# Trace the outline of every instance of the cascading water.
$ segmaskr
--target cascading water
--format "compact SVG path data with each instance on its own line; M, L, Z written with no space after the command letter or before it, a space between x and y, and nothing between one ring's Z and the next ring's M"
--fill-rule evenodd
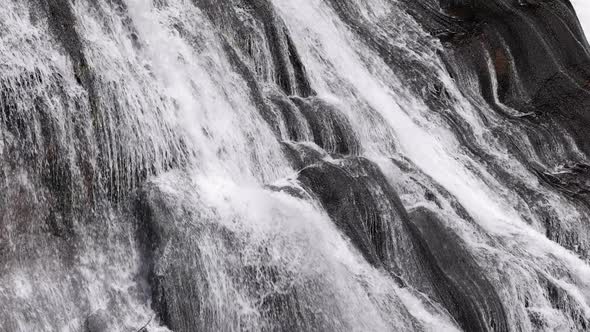
M590 103L590 49L569 0L542 1L476 0L4 0L0 10L0 331L590 331L590 143L587 139Z

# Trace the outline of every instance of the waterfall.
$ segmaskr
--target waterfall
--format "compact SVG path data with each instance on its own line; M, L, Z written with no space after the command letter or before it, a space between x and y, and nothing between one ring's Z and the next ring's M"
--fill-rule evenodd
M0 331L580 331L590 329L590 144L587 139L590 103L590 48L574 11L585 7L579 1L551 3L532 1L328 0L5 0L0 10Z

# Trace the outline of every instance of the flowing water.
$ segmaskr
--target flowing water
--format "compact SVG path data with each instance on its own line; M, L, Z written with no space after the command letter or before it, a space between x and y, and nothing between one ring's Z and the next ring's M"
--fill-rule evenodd
M480 83L469 73L451 75L441 55L443 46L410 15L403 2L391 0L75 0L3 0L0 15L0 331L137 331L147 324L147 331L539 331L589 330L590 324L589 208L541 182L528 163L559 173L565 161L586 164L589 158L567 133L554 134L547 148L539 148L521 127L512 127L478 95ZM443 90L446 97L444 107L435 107L429 99ZM521 139L509 142L498 130ZM488 53L489 71L496 70ZM525 160L514 156L514 145ZM517 112L505 105L505 113Z

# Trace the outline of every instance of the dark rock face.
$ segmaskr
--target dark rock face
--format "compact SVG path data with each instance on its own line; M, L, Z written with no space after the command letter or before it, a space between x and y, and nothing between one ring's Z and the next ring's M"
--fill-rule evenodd
M344 155L358 155L360 152L360 144L347 118L338 109L326 102L318 98L312 98L304 99L297 97L292 97L291 100L298 106L300 111L311 129L311 133L313 136L313 141L327 152L331 154Z
M436 214L424 208L419 208L410 212L410 218L416 229L419 242L424 248L426 261L430 266L436 290L441 301L466 331L509 331L505 308L494 287L486 277L472 256L465 250L466 246L460 238L449 229L447 229Z
M588 139L590 92L587 84L590 65L590 49L569 1L499 1L406 1L409 12L429 31L441 40L443 48L441 54L450 72L466 96L482 101L496 113L489 116L491 122L500 121L500 129L495 133L507 146L510 155L519 160L548 187L567 197L575 205L589 205L586 195L587 185L580 177L576 184L552 175L562 168L586 163L570 142L570 136L586 156L589 152ZM585 225L576 225L577 231L572 234L547 216L548 237L586 256L586 239L578 236L587 232ZM477 147L471 147L473 153L488 161L489 169L514 187L524 197L534 196L527 184L511 178L511 174L502 174L502 166L494 161L495 157L487 155ZM469 138L469 134L457 116L449 113L448 120ZM575 177L580 172L567 170L567 178ZM514 137L527 137L523 141ZM471 146L468 138L465 146Z
M590 166L586 164L576 164L574 165L566 165L561 169L556 172L539 174L542 179L551 185L573 197L588 201L589 190L590 186Z
M220 31L231 38L232 45L237 45L239 51L257 75L263 81L269 81L275 83L286 95L297 95L305 97L315 94L306 75L306 71L285 25L281 18L276 13L274 7L269 0L234 0L222 2L211 0L194 0L195 4L205 12ZM244 17L244 13L248 13L248 17Z
M71 323L60 317L42 317L54 308L35 308L29 303L28 274L20 265L40 266L35 281L64 279L39 296L41 304L56 303L48 298L60 292L64 315L77 320L79 329L92 332L117 330L124 315L116 311L140 303L157 316L154 323L179 331L346 331L376 326L347 312L353 301L374 305L375 317L387 316L381 330L421 330L426 325L395 292L413 294L425 311L432 312L465 331L588 330L590 326L584 295L586 281L556 262L531 271L527 249L518 247L525 240L488 233L458 198L404 156L403 148L395 146L395 133L346 80L336 81L365 107L346 109L322 95L309 74L293 28L270 0L193 0L220 50L216 50L240 80L246 95L239 101L250 102L263 120L255 124L268 127L277 158L296 175L281 183L260 183L250 199L236 202L220 194L218 207L203 196L223 190L225 183L207 191L191 182L206 161L183 127L173 120L180 106L162 90L141 85L156 78L142 51L147 47L133 21L127 1L31 0L25 2L33 25L64 61L66 68L39 65L0 74L0 283L15 284L13 294L0 287L0 329L18 330L37 320L39 329L57 329ZM359 44L359 62L382 62L402 83L386 87L392 95L419 100L431 114L424 118L429 125L444 127L457 138L466 168L492 189L501 187L523 219L553 241L587 260L590 255L590 130L590 49L568 0L405 0L385 2L391 11L376 18L367 14L363 1L325 0L322 4ZM305 226L307 221L329 222L333 242L345 239L352 260L358 258L374 275L350 272L325 251L312 262L296 265L288 251L294 248L311 257L300 236L313 236L308 229L290 234L288 225L265 219L272 213ZM101 64L112 59L98 55L77 14L86 10L91 17L121 16L117 32L142 59L128 59L114 76L104 75ZM185 24L173 20L163 33L173 32L199 55L205 41ZM463 115L462 102L472 108L493 143L483 143L472 124ZM109 311L91 311L93 299L81 298L103 287L108 290ZM216 167L222 168L225 142L210 136L203 125L203 147L218 144ZM130 271L103 272L111 268L99 259L114 259ZM371 291L372 281L384 279L383 298ZM543 309L563 318L563 325L552 325ZM558 213L559 204L576 211L571 220ZM258 231L256 219L264 219L276 229ZM248 219L241 214L253 206L262 210ZM249 135L240 148L251 151L254 140ZM154 7L165 12L170 3L155 0ZM380 124L377 129L354 122L357 111L364 124ZM374 136L384 141L383 148L372 148ZM518 175L529 171L539 182ZM547 249L547 261L560 261ZM335 271L350 279L330 278ZM514 171L507 159L523 167ZM97 30L112 28L107 21ZM127 258L140 263L125 265ZM120 281L127 289L112 286ZM285 212L290 204L299 207Z
M237 230L219 223L222 218L199 197L190 186L170 192L165 187L153 182L143 187L136 199L137 233L138 243L144 265L141 278L146 281L153 308L160 322L175 331L214 330L309 331L333 331L350 329L351 327L332 298L331 287L326 280L329 276L297 276L273 259L273 251L284 249L270 246L271 239L264 239L260 244L246 238ZM335 305L317 311L319 302ZM256 313L252 317L244 308L247 304Z
M508 331L508 324L504 307L494 287L487 279L473 257L468 252L467 247L453 231L446 228L435 213L425 208L419 208L408 214L397 195L377 166L362 158L340 160L337 164L319 162L300 171L299 179L304 187L314 194L340 229L349 237L369 262L377 267L387 269L403 286L407 284L427 294L433 299L441 302L457 321L461 327L468 331Z
M85 326L85 332L106 332L112 330L111 319L106 312L101 310L101 311L96 312L91 315L86 319Z
M585 315L581 312L579 307L575 306L572 306L571 295L560 286L553 281L543 278L544 280L547 294L551 303L552 307L569 313L574 324L575 330L582 331L586 331L590 327L590 323ZM538 328L546 328L547 322L538 322Z
M167 196L155 187L148 187L141 191L137 199L138 232L139 244L143 259L143 278L147 280L153 308L158 314L160 319L170 328L177 331L189 331L195 328L204 329L208 327L216 326L216 321L222 318L201 305L209 297L208 283L202 269L203 265L200 253L195 251L198 247L191 247L186 236L192 236L197 240L199 235L188 231L199 231L196 227L190 225L192 211L184 211L175 209L175 203L171 202ZM183 258L189 261L184 263ZM170 260L167 255L172 255Z
M459 83L466 79L466 73L473 73L479 82L480 91L471 92L481 95L497 112L503 112L500 104L508 106L521 113L511 115L503 113L504 117L512 117L514 126L523 127L531 137L540 132L539 127L545 126L555 133L554 142L546 140L547 145L559 144L561 130L574 136L580 148L588 153L588 142L585 138L587 132L590 91L587 84L589 75L590 49L569 1L499 1L441 1L439 6L433 1L418 1L407 4L411 11L426 28L442 39L449 68ZM540 142L534 146L538 155L551 161L551 152ZM470 88L465 86L466 93L470 93Z
M408 233L404 226L407 216L406 212L394 191L386 185L387 181L380 173L376 166L364 159L343 160L343 165L333 165L323 162L302 169L299 175L299 181L313 193L315 194L333 220L356 245L370 263L378 266L394 264L393 259L399 251L410 246L402 234ZM399 235L399 239L392 238L391 235Z

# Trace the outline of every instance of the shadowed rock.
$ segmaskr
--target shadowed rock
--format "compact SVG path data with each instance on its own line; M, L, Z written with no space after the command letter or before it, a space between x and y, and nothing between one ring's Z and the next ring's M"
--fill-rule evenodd
M490 131L507 150L511 158L518 160L549 189L578 207L585 216L589 214L586 182L575 183L562 174L555 176L555 170L563 166L587 163L590 147L587 137L590 120L590 91L588 83L590 79L590 49L570 1L448 0L403 1L408 10L423 27L444 43L440 54L455 81L467 98L478 101L474 105L482 115L483 122L493 117ZM586 257L589 249L587 238L588 224L565 225L555 213L547 210L542 202L552 198L539 196L538 191L505 170L501 162L473 143L470 126L456 113L446 113L447 121L460 136L464 146L486 164L488 171L512 188L523 198L523 203L538 211L539 217L545 224L549 238ZM585 156L579 156L578 147ZM528 197L540 197L532 201ZM491 110L495 115L487 114Z
M556 122L561 130L566 130L586 152L590 151L585 135L590 119L588 111L590 104L590 92L588 82L590 78L590 50L574 11L569 1L513 1L503 0L485 1L451 0L440 1L440 6L433 0L420 0L406 4L420 23L433 33L440 31L459 31L461 37L446 39L444 56L448 58L449 69L455 73L467 70L477 74L484 97L491 106L500 111L495 103L500 102L525 114L532 112L538 116L532 120L535 124L549 124ZM490 72L486 59L488 55L494 72ZM497 88L491 83L492 79L498 82ZM445 16L440 11L449 16L445 19L437 19ZM521 122L530 121L523 118Z
M322 204L334 222L349 238L371 264L389 271L402 285L407 283L441 302L463 328L468 331L508 331L508 323L503 303L494 287L469 252L465 243L433 213L423 208L416 209L408 215L399 198L377 166L362 157L332 162L320 161L302 170L299 175L299 180Z
M231 36L231 45L237 45L241 55L246 59L250 67L261 80L275 83L288 95L297 95L303 97L307 97L315 94L307 77L306 70L300 58L297 50L282 19L277 15L273 6L268 0L234 0L221 2L213 0L193 0L197 6L203 10L224 36Z
M410 212L410 219L415 227L416 237L420 242L425 252L424 256L432 270L432 278L439 297L445 306L466 331L508 331L509 327L504 306L494 287L486 277L474 258L469 252L465 243L451 229L446 227L440 218L434 213L424 208L419 208Z
M340 155L358 155L361 149L359 141L347 117L339 110L334 106L319 98L314 97L305 99L296 97L290 98L298 107L309 125L315 143L329 153Z
M295 276L283 267L273 262L267 247L262 244L253 244L215 220L221 218L208 208L190 188L184 188L180 191L171 193L152 183L145 186L137 197L135 209L137 220L137 237L143 265L141 276L152 299L152 307L161 322L174 331L216 330L307 331L326 331L345 330L349 328L339 315L337 308L328 308L329 312L318 311L317 294L329 293L330 287L321 280ZM251 305L252 312L243 312L243 305Z
M86 319L84 326L85 329L84 332L105 332L112 331L113 327L111 323L112 318L103 310L98 311L93 313Z

